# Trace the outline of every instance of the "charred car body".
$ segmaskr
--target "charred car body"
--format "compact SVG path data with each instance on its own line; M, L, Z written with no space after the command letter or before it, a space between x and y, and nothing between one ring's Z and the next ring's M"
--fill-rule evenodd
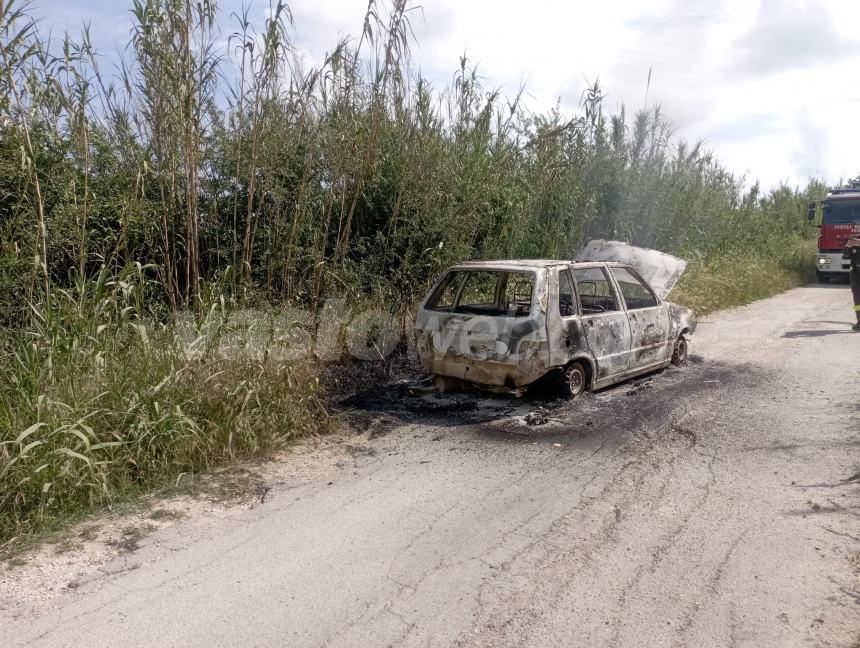
M602 387L686 360L688 337L696 330L696 316L691 310L664 300L682 274L687 263L669 255L612 241L593 241L572 261L555 260L470 261L451 267L428 293L417 314L418 351L423 365L433 376L442 391L465 382L520 393L548 375L557 377L563 395L574 397L586 389Z

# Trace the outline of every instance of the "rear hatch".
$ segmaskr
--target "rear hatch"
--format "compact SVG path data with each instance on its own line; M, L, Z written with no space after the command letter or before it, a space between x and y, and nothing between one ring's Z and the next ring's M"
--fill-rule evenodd
M655 250L637 247L623 242L596 239L588 242L585 247L576 254L574 261L579 262L608 261L624 263L633 267L661 298L666 298L678 282L686 269L687 262L677 257Z
M419 311L416 322L419 355L426 368L434 374L459 378L482 384L516 387L532 382L546 370L545 284L542 270L521 264L501 263L499 267L483 265L454 267L434 288Z

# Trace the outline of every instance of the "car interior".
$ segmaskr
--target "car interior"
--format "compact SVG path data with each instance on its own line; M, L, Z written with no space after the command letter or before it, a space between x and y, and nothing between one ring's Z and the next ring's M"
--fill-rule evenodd
M625 301L628 310L634 310L655 307L659 305L658 300L648 287L634 274L629 270L625 268L613 268L612 273L618 284Z
M607 276L601 268L574 269L574 274L580 299L583 314L592 314L615 311L619 310L616 296Z
M534 284L534 275L530 272L515 272L495 270L478 270L474 271L453 271L448 274L428 302L426 308L438 311L490 316L526 317L530 314Z

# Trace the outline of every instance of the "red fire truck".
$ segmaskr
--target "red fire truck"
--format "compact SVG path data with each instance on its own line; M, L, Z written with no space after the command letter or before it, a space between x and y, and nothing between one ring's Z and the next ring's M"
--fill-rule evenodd
M818 240L816 260L816 274L819 282L826 282L836 278L848 278L849 262L842 257L846 241L853 236L860 236L860 188L835 190L828 194L822 202L822 218ZM809 203L808 218L811 223L815 221L817 203Z

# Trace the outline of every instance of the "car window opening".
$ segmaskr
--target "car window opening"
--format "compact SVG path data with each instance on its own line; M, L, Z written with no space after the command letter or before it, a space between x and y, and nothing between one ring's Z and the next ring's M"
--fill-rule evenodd
M558 287L559 297L559 312L562 317L572 316L577 314L575 296L572 279L568 270L561 270L559 273Z
M628 310L634 310L654 307L658 306L658 300L650 289L634 274L628 268L614 267L612 272L619 286Z
M426 304L428 310L490 316L527 317L531 312L535 279L534 274L530 272L516 272L497 270L459 270L449 272L444 278Z
M580 268L574 269L573 273L583 313L592 314L618 311L619 309L617 297L608 276L602 268Z

